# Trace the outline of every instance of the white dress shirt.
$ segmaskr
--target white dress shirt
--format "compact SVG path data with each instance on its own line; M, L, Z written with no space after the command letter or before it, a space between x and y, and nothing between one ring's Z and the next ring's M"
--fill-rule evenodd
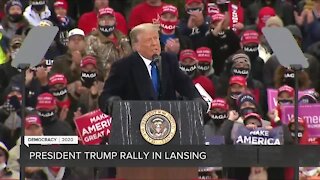
M151 70L152 66L150 65L152 61L153 60L150 60L144 57L138 53L139 55L143 60L147 68L150 78L151 78Z

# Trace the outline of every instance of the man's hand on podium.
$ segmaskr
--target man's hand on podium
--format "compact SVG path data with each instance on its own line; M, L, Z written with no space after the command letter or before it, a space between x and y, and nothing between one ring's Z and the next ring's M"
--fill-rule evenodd
M111 115L112 114L113 104L113 103L117 101L121 101L122 99L118 96L111 96L107 101L106 108L104 113L108 115Z

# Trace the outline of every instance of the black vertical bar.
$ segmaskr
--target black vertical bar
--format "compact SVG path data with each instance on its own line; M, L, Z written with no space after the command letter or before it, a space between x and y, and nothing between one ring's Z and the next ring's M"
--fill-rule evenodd
M298 71L302 68L298 66L293 68L294 72L295 84L295 88L294 105L294 110L295 132L295 144L297 145L299 144L298 131L299 124L298 123L298 92L299 90ZM295 180L299 180L299 166L298 164L295 168L294 175Z
M21 146L25 145L24 144L25 124L25 115L26 97L26 89L25 85L26 79L25 80L26 72L26 68L22 67L22 100L21 117L21 137L20 154L20 162L19 160L20 166L20 180L24 180L25 178L25 172L24 170L25 168L23 164L23 161L21 161L22 154L23 152L21 150Z

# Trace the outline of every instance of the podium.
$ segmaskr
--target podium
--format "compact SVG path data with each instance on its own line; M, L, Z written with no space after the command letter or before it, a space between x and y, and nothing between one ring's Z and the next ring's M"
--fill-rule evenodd
M112 114L112 127L109 139L109 145L132 145L155 146L146 141L140 130L140 126L142 119L146 120L146 115L157 110L163 110L172 116L175 123L175 133L172 139L165 144L160 146L173 145L204 145L204 128L202 111L200 104L194 101L120 101L114 103ZM121 179L132 180L150 179L154 180L173 179L184 179L182 180L194 179L198 177L198 167L122 167L117 167L117 178Z

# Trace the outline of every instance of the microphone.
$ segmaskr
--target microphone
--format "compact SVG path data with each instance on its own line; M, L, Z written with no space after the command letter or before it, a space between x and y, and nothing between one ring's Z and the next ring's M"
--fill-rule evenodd
M161 62L162 60L161 55L155 54L154 54L152 56L152 61L156 62L158 68L159 76L160 88L159 92L159 96L161 99L162 84L162 62Z
M153 54L152 57L152 61L155 61L157 64L160 60L161 62L161 56L157 54Z

